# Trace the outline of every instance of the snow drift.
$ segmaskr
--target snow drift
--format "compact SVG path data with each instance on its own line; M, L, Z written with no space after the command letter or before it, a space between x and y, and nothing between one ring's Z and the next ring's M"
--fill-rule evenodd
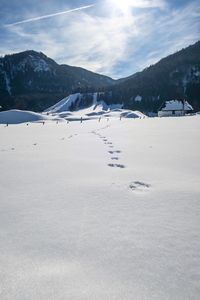
M38 113L31 112L31 111L13 110L8 110L10 111L6 111L0 112L0 124L18 124L26 122L34 122L47 120L49 119L48 117Z

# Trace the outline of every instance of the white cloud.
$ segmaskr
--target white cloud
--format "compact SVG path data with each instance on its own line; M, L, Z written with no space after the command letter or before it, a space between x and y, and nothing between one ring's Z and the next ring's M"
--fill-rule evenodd
M107 18L101 17L89 16L83 13L79 21L72 22L68 28L69 33L68 38L71 41L75 37L76 37L71 44L69 43L67 47L68 59L71 64L79 65L80 60L83 66L87 67L89 65L95 71L108 73L112 69L116 62L126 55L126 47L129 39L137 35L137 32L134 18L129 15L125 16L113 16L112 18L106 17Z
M194 43L199 39L200 33L199 20L198 16L198 12L200 8L197 1L193 1L184 7L171 10L166 14L161 15L159 18L154 19L152 15L150 14L146 20L142 22L141 27L141 34L139 40L143 42L143 47L151 48L151 52L150 50L145 57L145 59L141 59L138 63L138 68L142 69L150 65L155 63L161 59L180 50L185 47ZM147 19L149 24L153 24L153 26L147 26Z
M51 57L58 59L61 57L63 62L73 65L80 66L102 73L110 73L116 62L126 55L126 46L130 38L137 35L137 31L134 17L129 14L125 15L99 16L91 15L85 12L79 12L78 16L74 14L66 19L62 17L55 21L50 30L43 30L40 26L36 33L30 32L30 28L23 26L10 27L9 30L16 35L25 40L26 45L31 44L37 51L38 48Z
M150 7L165 8L164 12L156 9L142 9L138 12L133 9L125 13L121 13L113 9L109 9L108 0L101 7L97 5L90 11L82 11L64 16L47 21L42 24L36 24L39 22L34 22L33 26L18 26L10 27L9 32L21 43L17 46L16 51L31 49L43 52L60 63L64 63L84 67L93 71L116 77L127 76L157 61L161 58L182 48L196 41L199 36L199 26L198 19L199 13L197 1L192 1L184 7L177 9L170 9L164 0L141 0L135 1L138 7L144 8ZM118 72L116 66L120 64L121 68Z

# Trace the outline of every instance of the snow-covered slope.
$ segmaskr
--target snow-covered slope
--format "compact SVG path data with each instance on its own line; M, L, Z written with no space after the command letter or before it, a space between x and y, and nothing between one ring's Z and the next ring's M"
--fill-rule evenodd
M77 122L66 123L47 122L44 126L40 123L14 125L6 127L0 124L0 300L56 300L86 299L99 300L105 299L114 300L146 299L157 300L175 299L180 300L199 300L200 290L199 280L200 260L200 233L199 229L200 195L199 179L200 175L199 148L200 116L191 116L179 118L120 119L115 118L96 120L81 123Z
M114 104L108 105L103 101L97 101L97 93L92 94L93 100L92 105L86 108L82 109L78 109L70 113L70 107L74 104L81 101L83 95L79 93L75 94L72 94L65 98L60 101L53 106L52 106L44 111L49 114L58 115L59 117L63 117L68 120L81 120L79 119L87 120L102 117L110 118L108 117L127 118L142 118L146 117L142 112L136 111L126 110L122 109L122 104ZM76 106L79 107L79 105Z
M50 119L47 116L29 111L15 110L8 110L10 111L6 111L0 112L0 124L17 124L27 122L33 122L46 120Z
M49 108L45 110L45 112L56 113L65 112L63 111L68 111L70 109L71 105L75 103L77 100L81 99L81 94L79 93L75 93L77 94L72 94L63 99L54 105Z

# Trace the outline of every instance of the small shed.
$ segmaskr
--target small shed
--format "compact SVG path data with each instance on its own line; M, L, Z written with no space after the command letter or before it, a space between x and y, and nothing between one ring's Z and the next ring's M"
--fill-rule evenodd
M158 116L160 117L171 116L182 116L188 113L189 113L193 112L193 108L187 101L183 100L182 101L176 100L170 100L172 101L167 101L163 103L163 104L160 108L158 112Z
M141 102L142 100L142 96L138 95L137 95L134 100L136 101L134 102Z

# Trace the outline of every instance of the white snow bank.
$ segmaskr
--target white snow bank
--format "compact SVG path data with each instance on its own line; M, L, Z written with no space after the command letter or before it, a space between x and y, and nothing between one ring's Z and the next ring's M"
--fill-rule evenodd
M112 117L119 118L134 118L132 119L139 118L147 118L147 116L139 111L126 110L122 109L115 109L111 111L106 113L105 116L105 117L114 118Z
M47 116L37 113L29 111L15 110L10 110L6 111L0 112L0 124L17 124L27 122L33 122L46 120L50 119Z
M77 111L72 113L67 116L67 115L64 114L63 116L65 115L65 119L71 121L79 121L82 119L83 121L88 120L92 120L102 118L113 118L117 119L126 118L130 118L134 119L139 118L141 119L146 118L148 117L142 113L138 111L125 110L121 109L115 109L106 111L100 108L100 106L94 108L93 106L89 107L89 108Z
M61 112L57 114L56 113L54 114L51 115L59 116L61 118L65 118L72 115L72 113L68 111L63 111L65 112Z
M136 111L126 110L127 111L123 111L121 114L122 117L127 118L146 118L147 116L141 112L140 111Z

